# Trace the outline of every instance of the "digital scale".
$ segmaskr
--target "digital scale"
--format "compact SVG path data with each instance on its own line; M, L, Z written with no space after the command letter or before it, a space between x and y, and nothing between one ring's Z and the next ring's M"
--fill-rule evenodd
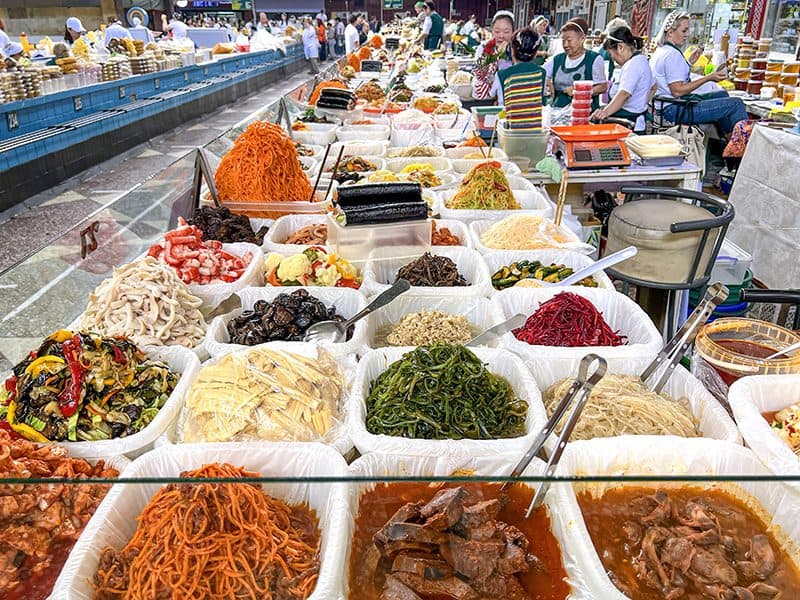
M555 154L561 158L568 169L596 169L612 167L622 167L631 165L631 158L624 140L632 132L627 128L617 124L600 124L595 125L559 126L551 128L551 132L555 137Z

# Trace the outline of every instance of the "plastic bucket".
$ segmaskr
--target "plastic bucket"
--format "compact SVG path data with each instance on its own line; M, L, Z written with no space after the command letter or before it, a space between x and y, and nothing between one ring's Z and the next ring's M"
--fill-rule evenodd
M500 147L505 151L508 156L519 157L527 157L530 161L529 165L534 165L540 161L545 156L547 147L548 136L548 132L544 131L538 132L529 132L523 133L498 127L497 134Z

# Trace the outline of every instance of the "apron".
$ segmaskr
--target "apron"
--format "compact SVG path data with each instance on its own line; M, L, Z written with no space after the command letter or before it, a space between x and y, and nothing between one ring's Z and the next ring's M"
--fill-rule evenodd
M444 22L441 16L436 12L432 12L430 17L432 21L431 29L425 42L425 50L435 50L440 46L444 29Z
M588 49L584 54L583 60L577 66L570 68L566 68L566 60L567 56L565 52L558 54L554 57L553 70L553 83L555 90L555 94L553 102L553 106L560 108L565 107L571 104L572 98L562 91L566 88L572 86L575 81L584 80L593 81L592 70L594 62L600 55ZM591 106L593 111L599 108L599 96L593 96Z

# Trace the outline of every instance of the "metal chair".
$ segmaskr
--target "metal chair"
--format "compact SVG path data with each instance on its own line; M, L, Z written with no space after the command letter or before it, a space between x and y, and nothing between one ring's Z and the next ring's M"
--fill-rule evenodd
M667 199L691 204L707 209L714 217L707 219L670 223L670 233L702 232L698 246L685 281L674 283L664 283L639 279L619 272L612 268L607 270L608 274L623 282L623 292L627 293L631 285L649 290L660 290L666 292L665 331L665 339L670 339L677 328L677 321L679 314L678 294L693 289L705 286L709 281L714 264L723 242L727 229L735 214L733 206L725 200L705 193L686 189L643 186L627 186L620 189L624 196L624 203L645 199ZM701 265L708 243L714 244L706 262L701 271Z

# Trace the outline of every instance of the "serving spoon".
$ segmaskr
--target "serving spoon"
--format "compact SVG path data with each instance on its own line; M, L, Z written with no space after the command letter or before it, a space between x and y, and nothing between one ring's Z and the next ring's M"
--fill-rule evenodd
M572 285L584 279L634 256L638 253L638 248L634 246L628 246L628 247L606 256L590 265L576 271L573 274L558 282L549 282L541 280L535 281L543 287L562 287Z
M318 322L307 329L304 338L304 342L339 342L345 339L347 331L353 324L375 311L385 306L410 289L410 283L404 279L398 279L391 287L379 295L362 310L345 322L327 321Z

